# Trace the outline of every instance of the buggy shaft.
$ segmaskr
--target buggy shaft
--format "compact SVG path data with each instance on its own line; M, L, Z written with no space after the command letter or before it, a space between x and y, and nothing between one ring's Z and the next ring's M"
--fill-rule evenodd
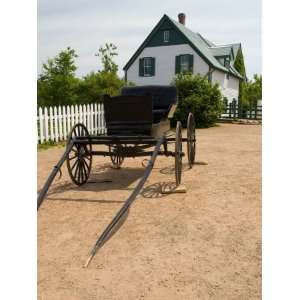
M158 140L154 150L146 168L143 176L136 187L132 193L110 223L103 232L96 242L85 265L85 267L87 267L99 248L103 245L105 241L118 223L128 210L134 201L144 185L152 170L160 148L163 143L164 143L165 139L164 137L163 137Z
M42 204L47 193L49 188L58 172L66 159L71 150L73 146L73 142L70 142L70 143L67 148L63 155L59 161L53 168L53 169L46 182L38 195L37 202L37 211L41 205Z

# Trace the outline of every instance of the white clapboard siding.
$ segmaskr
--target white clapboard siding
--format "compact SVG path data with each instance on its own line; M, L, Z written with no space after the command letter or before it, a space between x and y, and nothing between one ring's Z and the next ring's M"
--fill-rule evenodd
M39 107L37 114L37 133L38 131L37 143L42 144L46 142L53 142L66 141L73 126L78 123L81 123L85 125L91 135L96 134L102 134L106 132L104 116L104 105L99 103L93 103L95 104L80 105L44 107L44 108Z

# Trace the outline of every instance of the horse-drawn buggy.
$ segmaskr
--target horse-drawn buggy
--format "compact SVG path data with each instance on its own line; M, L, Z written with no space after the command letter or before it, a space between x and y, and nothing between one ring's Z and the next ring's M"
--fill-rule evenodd
M176 186L181 185L182 169L182 159L185 154L182 145L184 141L187 146L187 155L189 166L193 166L195 158L196 139L195 134L195 123L193 114L189 113L187 120L187 137L182 137L182 124L177 121L175 133L170 126L170 120L173 116L177 103L177 89L172 86L140 86L136 87L126 87L122 89L120 96L112 97L104 96L104 110L107 133L100 135L90 135L85 125L80 123L76 124L71 130L63 156L53 170L43 188L38 195L38 208L40 207L53 180L65 161L71 180L77 185L87 184L92 167L93 155L109 156L114 168L120 168L124 162L125 158L142 157L150 157L144 174L131 194L117 214L98 239L87 262L86 266L98 249L103 245L127 211L139 193L150 174L158 155L174 158L174 171ZM93 145L105 145L108 149L100 151L93 149ZM172 150L169 149L172 143Z

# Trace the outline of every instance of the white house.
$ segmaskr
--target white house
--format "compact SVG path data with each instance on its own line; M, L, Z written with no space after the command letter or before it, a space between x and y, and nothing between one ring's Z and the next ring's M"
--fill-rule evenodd
M145 40L133 55L124 67L125 75L125 79L139 85L169 85L172 81L177 73L187 71L205 76L214 83L215 82L219 83L223 95L230 102L234 99L238 100L239 90L239 82L244 79L233 66L237 55L238 51L242 51L241 44L216 45L203 37L198 32L197 34L185 27L185 14L181 13L178 16L178 22L173 20L166 15L163 16Z

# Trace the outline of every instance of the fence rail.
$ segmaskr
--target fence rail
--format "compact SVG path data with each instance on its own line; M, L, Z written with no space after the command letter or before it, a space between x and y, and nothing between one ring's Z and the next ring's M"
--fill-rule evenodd
M240 106L233 104L235 103L230 103L230 104L226 106L223 113L221 114L220 119L237 119L235 118L245 119L262 120L262 106L260 105L253 107L248 110L243 110Z
M40 107L38 108L37 117L37 136L38 134L37 142L40 144L50 141L57 142L66 140L69 132L74 125L79 122L84 124L87 127L90 134L98 134L105 133L106 129L104 117L104 111L103 104L90 104L86 105L81 105L45 107L44 108Z

